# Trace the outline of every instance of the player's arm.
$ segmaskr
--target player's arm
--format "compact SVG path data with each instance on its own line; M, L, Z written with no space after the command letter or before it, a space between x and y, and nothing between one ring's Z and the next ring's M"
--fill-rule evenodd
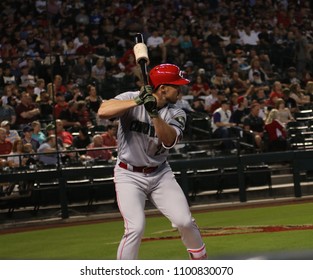
M132 96L127 93L121 94L117 97L109 100L103 101L98 111L98 114L100 118L104 118L108 119L112 118L119 117L125 113L128 110L139 105L142 105L146 96L150 96L152 90L151 86L147 85L146 86L142 86L140 90L139 95Z
M152 118L156 134L158 138L166 147L170 147L174 145L177 139L177 135L178 136L176 131L172 126L167 123L161 118L159 117L160 116Z
M98 114L100 118L104 118L108 119L118 117L120 116L128 110L136 106L137 106L137 104L134 99L125 100L111 99L109 100L103 101L98 111Z

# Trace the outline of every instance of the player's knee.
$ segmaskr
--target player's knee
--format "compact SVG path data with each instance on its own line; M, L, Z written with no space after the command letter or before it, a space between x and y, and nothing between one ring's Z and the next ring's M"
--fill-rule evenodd
M180 219L182 220L174 221L176 222L172 224L179 229L185 229L192 228L194 226L194 222L192 220L188 219Z
M128 229L128 234L132 235L136 235L134 236L139 237L143 235L144 231L144 227L146 226L142 225L137 224L139 225L134 225L134 226Z

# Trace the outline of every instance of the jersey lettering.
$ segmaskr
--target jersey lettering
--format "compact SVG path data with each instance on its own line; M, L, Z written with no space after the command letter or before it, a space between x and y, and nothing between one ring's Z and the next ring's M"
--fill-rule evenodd
M131 122L130 126L130 130L133 131L140 133L142 133L146 135L149 135L149 137L155 137L155 131L154 127L147 123L144 123L137 120L135 120Z

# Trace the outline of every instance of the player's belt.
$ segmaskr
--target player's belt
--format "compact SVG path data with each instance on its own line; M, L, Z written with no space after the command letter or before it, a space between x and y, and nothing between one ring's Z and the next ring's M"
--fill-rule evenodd
M158 166L150 166L152 167L146 166L139 166L141 167L136 166L132 166L123 162L120 162L118 165L122 168L135 172L138 172L147 174L151 173L155 171L160 167Z

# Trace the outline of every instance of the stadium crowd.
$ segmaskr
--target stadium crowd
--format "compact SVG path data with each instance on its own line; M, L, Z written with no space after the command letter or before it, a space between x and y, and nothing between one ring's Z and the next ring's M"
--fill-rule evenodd
M236 1L217 0L205 1L178 0L172 1L91 0L87 1L77 0L3 0L0 4L1 9L0 30L0 155L26 154L25 156L8 159L2 157L2 166L18 166L32 163L31 152L47 152L52 154L41 155L40 160L43 164L55 164L57 159L52 152L58 149L94 149L88 153L80 152L81 159L92 158L110 159L113 153L94 150L95 147L105 147L116 145L115 137L117 124L114 120L105 122L97 117L97 111L103 99L108 99L125 90L138 90L142 84L142 78L132 50L136 33L142 33L148 48L151 67L161 63L172 63L179 66L191 83L183 88L178 103L186 112L210 117L213 137L226 138L236 134L262 152L265 140L272 150L287 149L287 124L295 119L295 113L304 108L310 109L313 95L313 10L311 1L276 1L264 0ZM224 146L231 149L232 142L223 141Z

